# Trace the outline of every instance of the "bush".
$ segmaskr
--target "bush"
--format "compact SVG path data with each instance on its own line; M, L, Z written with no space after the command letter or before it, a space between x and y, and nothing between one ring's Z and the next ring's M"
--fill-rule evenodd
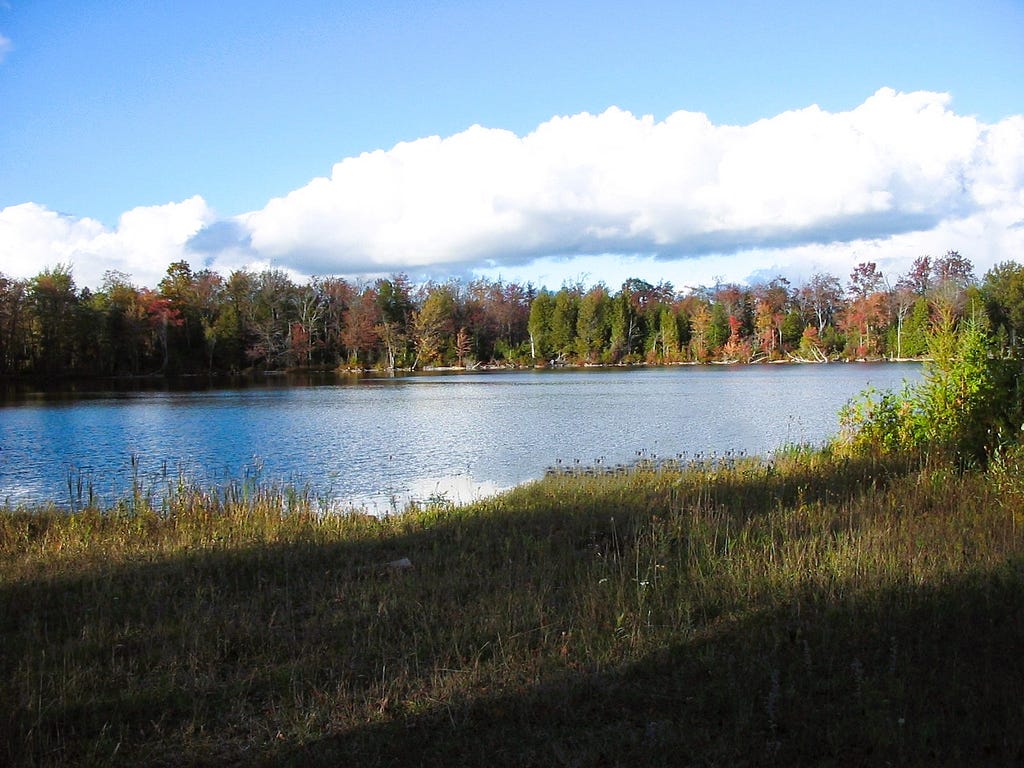
M961 465L986 463L994 450L1007 443L1019 441L1022 418L1021 395L1021 361L998 359L984 316L973 314L962 319L957 327L948 316L938 322L929 339L930 360L926 365L924 382L914 387L906 387L900 392L869 390L847 405L841 413L841 441L851 452L891 454L905 452L948 456Z

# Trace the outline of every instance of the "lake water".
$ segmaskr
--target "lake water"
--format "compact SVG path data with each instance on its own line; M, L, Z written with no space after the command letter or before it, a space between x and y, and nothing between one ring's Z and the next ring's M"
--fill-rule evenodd
M742 450L763 455L788 443L820 443L838 431L838 411L846 401L870 385L885 390L921 378L920 364L864 364L670 367L664 368L489 372L387 377L341 377L299 386L279 377L269 377L258 387L188 391L93 392L61 397L26 394L0 406L0 504L53 501L68 507L76 502L79 484L107 503L128 494L134 480L155 491L183 474L202 485L248 480L291 484L335 503L356 503L382 513L410 499L441 495L458 502L541 477L554 464L629 463L641 450L669 457L681 452Z

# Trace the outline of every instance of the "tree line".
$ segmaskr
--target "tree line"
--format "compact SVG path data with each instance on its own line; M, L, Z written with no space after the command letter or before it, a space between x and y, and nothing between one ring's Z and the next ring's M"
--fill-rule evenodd
M69 267L57 266L24 281L0 275L0 374L7 376L103 376L234 372L288 369L416 369L439 366L612 364L909 358L926 355L929 329L979 311L1003 350L1016 352L1024 341L1024 267L1008 260L977 279L970 260L951 250L941 257L919 256L906 273L889 280L872 261L857 264L845 282L832 274L817 273L800 286L780 277L754 285L723 283L678 291L670 284L628 279L615 291L604 285L565 284L557 291L498 280L450 281L413 285L405 274L359 283L339 277L315 277L300 285L278 270L233 272L226 277L207 270L195 271L185 262L172 263L156 288L138 287L122 272L108 271L99 290L77 289Z

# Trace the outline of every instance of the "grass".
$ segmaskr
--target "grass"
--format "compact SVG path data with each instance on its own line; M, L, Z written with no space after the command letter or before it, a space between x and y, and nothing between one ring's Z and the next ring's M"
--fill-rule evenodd
M157 502L140 496L110 511L7 510L0 518L0 763L18 766L97 765L579 765L1012 765L1024 762L1024 482L1020 457L1005 457L983 473L895 460L841 458L826 451L794 451L769 462L745 459L729 466L632 472L623 476L553 477L462 508L440 502L383 519L353 514L325 514L304 496L273 489L215 492L180 484ZM411 569L387 565L408 557Z

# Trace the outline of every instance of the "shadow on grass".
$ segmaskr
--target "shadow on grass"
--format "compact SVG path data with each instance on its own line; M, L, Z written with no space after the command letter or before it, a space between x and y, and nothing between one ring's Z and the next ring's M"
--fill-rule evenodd
M359 591L361 584L390 578L382 566L394 551L407 551L407 541L358 543L291 543L198 551L157 562L118 565L88 564L86 572L20 581L0 587L0 694L1 699L18 705L0 712L0 746L16 764L61 764L65 761L89 763L140 746L132 741L158 740L165 734L232 728L222 741L257 741L267 736L257 731L266 708L298 682L314 688L325 678L359 674L359 670L330 668L332 645L345 646L344 633L354 637L365 631L369 605L345 606L346 593Z
M660 477L557 483L527 489L467 509L429 514L345 541L319 541L315 531L290 543L200 550L148 562L88 562L72 573L16 579L0 586L0 762L16 765L196 764L393 765L653 765L833 764L1008 762L1021 757L1022 579L1019 562L931 587L902 587L833 604L796 591L787 606L724 611L708 597L696 599L696 621L652 650L606 654L619 628L601 605L582 617L580 593L612 561L630 569L638 535L654 515L671 515L693 505L714 504L740 519L798 502L846 503L871 484L881 487L899 472L848 464L833 470L740 474L706 480ZM605 656L559 650L572 632L590 633ZM408 556L414 570L396 572L385 563Z
M1016 561L994 572L967 575L936 588L900 589L844 604L805 610L798 619L788 609L721 623L689 640L653 653L638 662L603 672L568 672L515 693L474 696L276 753L272 761L301 766L357 765L581 765L1008 765L1024 763L1024 562Z

